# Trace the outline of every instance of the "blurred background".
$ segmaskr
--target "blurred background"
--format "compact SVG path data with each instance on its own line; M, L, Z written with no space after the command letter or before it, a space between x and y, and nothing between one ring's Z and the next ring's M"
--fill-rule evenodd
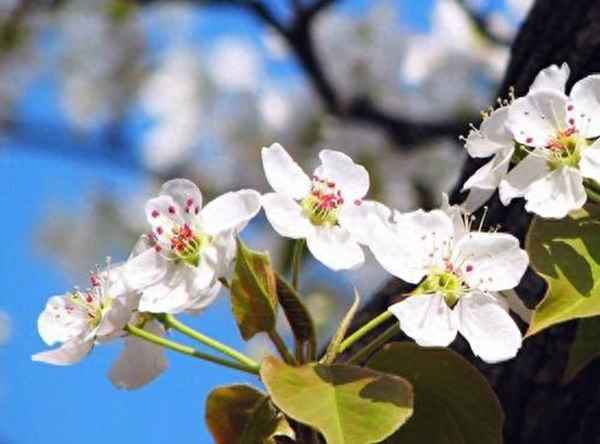
M99 347L79 365L62 368L31 362L30 355L46 348L37 333L36 320L48 297L85 284L88 270L111 256L114 262L125 259L137 236L146 229L143 203L169 177L188 177L197 183L208 198L242 186L268 192L260 161L260 148L278 140L310 172L321 148L342 149L371 171L371 196L401 210L435 206L456 181L465 155L456 135L468 132L468 122L477 122L480 111L489 106L508 59L510 44L532 1L524 0L263 0L193 0L186 2L151 0L0 0L0 173L3 183L0 195L0 444L143 442L211 443L204 424L204 401L211 387L250 380L246 375L170 354L170 369L155 382L135 392L114 389L105 376L122 344ZM302 289L324 339L350 303L353 284L367 297L386 277L370 258L358 272L334 274L308 259L304 265ZM193 326L257 357L269 351L261 337L243 345L233 321L226 295L199 317L187 319ZM268 249L283 271L289 267L290 244L277 236L261 215L243 234L253 248Z

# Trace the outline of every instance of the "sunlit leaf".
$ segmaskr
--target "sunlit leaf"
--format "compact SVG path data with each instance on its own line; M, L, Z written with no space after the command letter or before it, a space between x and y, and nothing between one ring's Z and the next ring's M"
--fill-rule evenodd
M584 368L595 359L600 357L600 317L594 317L592 318L582 319L578 324L576 336L569 352L569 356L563 379L564 382L569 382Z
M231 300L232 310L243 338L247 340L253 337L256 333L272 331L275 327L277 302L275 273L272 268L268 253L263 253L251 250L244 245L242 241L238 239L238 244L235 268L231 283Z
M299 367L289 366L273 357L264 359L261 368L261 378L268 390L275 405L291 418L315 428L323 434L328 444L366 444L380 442L400 427L412 414L413 399L411 386L407 381L399 377L364 368L340 364L326 365L314 363Z
M535 309L527 335L533 335L553 325L577 318L584 318L600 315L600 206L587 205L586 209L562 220L534 219L527 237L526 245L533 268L548 282L548 291L544 298Z
M415 400L413 417L399 430L384 442L391 444L502 444L502 431L504 415L494 392L482 375L460 355L447 349L425 348L407 342L405 343L389 343L369 360L368 367L382 372L399 375L407 379L413 385Z

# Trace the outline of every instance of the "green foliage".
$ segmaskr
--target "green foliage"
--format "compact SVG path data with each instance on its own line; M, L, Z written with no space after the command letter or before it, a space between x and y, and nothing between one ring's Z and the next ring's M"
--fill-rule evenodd
M272 268L268 253L257 252L248 248L238 238L237 243L238 247L235 268L231 283L231 298L232 310L243 338L247 340L253 337L256 333L272 331L275 327L277 306L276 283L275 273Z
M355 297L354 302L342 321L330 343L323 357L320 362L324 364L332 364L337 355L340 344L344 339L360 303L360 298L355 289Z
M535 309L527 335L531 336L553 325L577 318L584 318L600 315L600 206L588 205L585 209L561 220L534 219L527 237L526 247L529 254L532 266L548 283L548 291L541 303Z
M277 283L277 292L278 300L288 321L297 344L298 350L297 355L301 354L309 359L314 359L317 346L315 329L313 321L299 294L295 291L289 283L278 274L276 275ZM301 356L296 357L301 359Z
M580 320L578 326L576 336L569 353L569 356L563 379L565 383L569 382L586 366L595 359L600 357L600 317L593 317Z
M502 444L502 431L504 416L500 405L492 389L480 373L463 358L456 353L446 349L432 348L422 348L412 343L390 343L373 356L368 363L368 367L382 372L403 376L413 385L415 398L414 415L404 426L385 442L391 444Z
M382 373L369 369L353 366L337 364L330 365L310 364L299 367L291 367L272 357L264 359L261 368L261 378L268 390L275 405L293 419L313 427L322 433L329 444L366 444L379 442L394 432L411 416L413 402L412 389L409 383L400 377Z
M274 436L287 436L294 439L294 433L283 415L272 404L269 398L257 390L247 385L232 385L213 390L209 395L206 402L206 422L217 444L275 444Z

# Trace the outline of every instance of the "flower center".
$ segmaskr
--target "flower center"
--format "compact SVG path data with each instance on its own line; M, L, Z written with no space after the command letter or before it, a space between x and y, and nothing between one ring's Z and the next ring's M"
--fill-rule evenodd
M321 226L322 225L336 225L338 216L339 208L344 202L342 195L341 190L337 189L335 182L319 178L315 175L312 180L312 186L310 194L302 200L301 204L304 212L313 225Z
M435 293L443 295L446 303L451 308L456 304L466 288L466 285L460 275L460 271L453 266L450 262L447 262L445 269L434 268L412 293L416 295L421 294L431 294Z
M84 311L87 315L88 323L91 329L97 327L100 323L104 314L109 310L112 305L112 298L107 298L101 299L95 290L98 287L94 286L95 287L82 293L77 289L70 294L69 301L72 305L67 305L66 308L67 312L72 312L77 308Z
M187 223L182 226L173 228L170 238L170 249L176 260L179 260L193 266L198 266L200 258L201 251L208 241L208 237L192 229Z
M582 150L588 146L587 140L580 135L576 128L571 127L563 131L559 131L556 137L551 141L547 147L549 157L548 164L551 170L555 170L562 166L578 167Z

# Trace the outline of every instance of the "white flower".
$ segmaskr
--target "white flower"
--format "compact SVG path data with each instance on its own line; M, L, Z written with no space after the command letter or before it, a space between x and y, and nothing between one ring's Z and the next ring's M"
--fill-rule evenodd
M139 306L139 311L157 313L177 313L183 311L198 311L213 301L221 287L217 279L225 275L235 255L235 235L260 211L260 196L256 191L248 190L227 193L215 199L202 208L202 194L195 184L185 179L174 179L163 184L158 197L149 200L146 205L146 217L153 230L150 235L144 235L125 266L124 275L128 285L137 290L143 291Z
M543 217L561 218L584 205L587 197L583 183L584 177L600 183L600 142L589 142L600 135L600 75L591 75L574 84L569 97L563 93L569 73L568 65L564 64L560 67L552 66L540 72L527 95L514 101L510 107L507 125L515 140L529 153L501 182L499 188L501 201L506 205L515 197L525 197L526 209Z
M476 171L464 184L462 190L472 190L468 199L475 203L469 203L468 211L473 212L491 197L506 174L515 149L512 134L506 127L509 109L506 105L486 115L479 130L474 128L470 132L465 142L465 146L470 156L476 158L493 158Z
M276 143L262 149L262 159L266 177L274 192L263 195L262 202L267 218L275 230L282 236L295 239L306 239L308 248L315 258L333 270L349 269L361 265L364 261L364 254L359 243L369 243L368 216L379 204L362 200L369 188L369 175L365 168L354 163L351 158L340 152L331 150L322 150L319 155L322 164L316 169L311 180L281 145Z
M422 346L448 346L459 332L467 339L475 355L490 363L506 360L515 356L521 345L522 339L520 331L508 313L507 303L498 292L514 288L520 281L528 265L528 255L519 246L518 239L508 234L498 233L470 232L469 223L465 223L458 207L448 207L446 212L437 209L430 212L418 211L405 214L395 213L392 219L385 221L385 228L378 230L376 239L370 246L376 258L387 271L403 280L419 285L406 299L388 308L399 319L402 330Z

